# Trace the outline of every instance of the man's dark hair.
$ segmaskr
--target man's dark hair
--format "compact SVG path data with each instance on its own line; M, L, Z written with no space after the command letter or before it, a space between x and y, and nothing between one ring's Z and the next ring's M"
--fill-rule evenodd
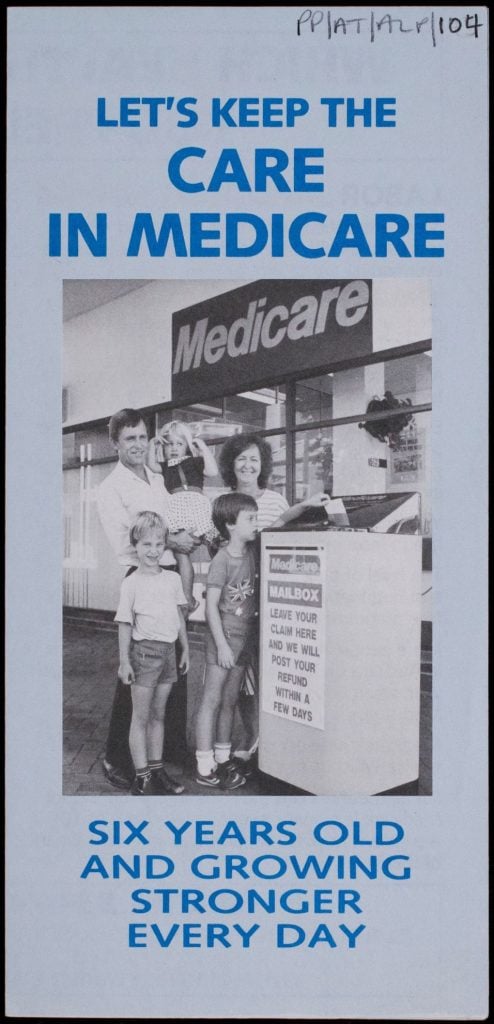
M214 501L212 507L212 517L214 525L223 539L230 540L230 534L227 527L236 523L240 511L245 509L250 510L257 511L257 503L252 496L238 492L231 492L217 497Z
M143 413L139 410L129 408L125 408L120 410L112 416L109 422L109 436L111 441L117 445L122 430L127 427L137 427L141 420L145 424L147 429L146 421Z

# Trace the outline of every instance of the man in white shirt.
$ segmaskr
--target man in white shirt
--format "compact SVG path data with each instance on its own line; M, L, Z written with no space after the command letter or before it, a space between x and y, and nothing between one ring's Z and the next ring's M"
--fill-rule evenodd
M110 419L109 434L118 455L118 463L98 488L97 497L98 512L105 533L122 567L127 569L127 576L137 565L135 549L130 545L129 528L138 512L153 511L162 516L169 530L168 548L164 551L160 563L169 567L175 564L172 550L189 554L200 541L183 531L178 531L169 510L169 497L162 478L148 469L145 463L148 445L148 431L141 411L127 408L119 411ZM117 681L103 766L107 779L117 788L129 788L134 772L128 741L132 708L130 688ZM167 716L168 724L164 747L170 759L169 738L173 737L174 753L185 757L186 687L183 681L180 686L173 689L168 702Z

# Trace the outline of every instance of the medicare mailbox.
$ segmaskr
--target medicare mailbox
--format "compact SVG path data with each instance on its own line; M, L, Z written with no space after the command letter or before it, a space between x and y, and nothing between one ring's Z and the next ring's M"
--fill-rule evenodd
M419 770L420 635L421 623L421 538L417 536L334 529L329 531L308 529L289 532L267 531L262 532L261 613L260 732L259 764L262 771L314 794L373 795L418 779Z

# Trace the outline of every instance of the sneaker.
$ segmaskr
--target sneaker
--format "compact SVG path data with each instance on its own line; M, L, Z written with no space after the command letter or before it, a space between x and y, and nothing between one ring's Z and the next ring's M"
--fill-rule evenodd
M235 757L232 758L233 763L238 771L247 779L257 772L258 768L258 760L257 751L247 759Z
M232 760L226 762L217 766L217 773L220 779L222 788L226 790L234 790L244 785L246 780L244 775L240 772L235 764Z
M161 788L162 795L179 795L185 791L185 786L170 777L163 767L162 768L152 772L152 777L156 785Z
M197 772L195 781L199 784L212 789L220 787L221 783L221 779L219 774L217 770L212 771L207 775L202 775Z
M142 779L135 777L130 790L131 795L142 795L146 796L157 795L163 795L163 791L153 776Z
M107 760L103 760L102 765L104 775L111 785L117 788L128 790L130 788L132 781L132 777L127 775L125 772L109 763Z

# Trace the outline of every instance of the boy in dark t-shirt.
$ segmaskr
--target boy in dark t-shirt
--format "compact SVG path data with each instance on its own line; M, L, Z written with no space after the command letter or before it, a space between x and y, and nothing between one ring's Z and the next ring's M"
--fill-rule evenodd
M210 564L207 583L206 614L208 628L205 684L196 724L196 737L197 783L211 788L236 789L244 784L245 779L230 759L233 718L245 669L257 644L258 606L258 574L254 548L257 535L257 504L251 496L236 491L219 496L213 504L212 519L219 533L228 543L218 551Z

